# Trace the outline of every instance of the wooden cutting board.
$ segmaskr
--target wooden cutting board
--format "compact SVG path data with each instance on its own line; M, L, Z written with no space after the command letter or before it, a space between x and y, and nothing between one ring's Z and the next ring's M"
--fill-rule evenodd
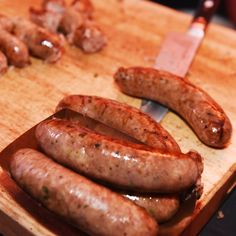
M96 9L95 18L108 37L108 45L102 52L91 55L85 55L78 48L67 46L63 58L56 64L50 65L36 59L32 59L32 65L24 69L10 68L6 74L0 79L0 108L1 112L0 129L0 151L18 137L40 121L51 115L60 99L67 94L83 94L103 96L125 102L137 107L140 105L140 100L123 95L117 88L113 82L112 75L119 66L152 66L160 48L164 36L170 31L185 31L191 20L190 16L178 12L150 2L134 0L104 0L93 0ZM204 158L204 171L203 175L204 193L191 214L184 212L184 217L178 218L162 227L160 232L164 235L176 235L182 233L186 235L194 235L199 231L219 205L235 183L236 167L236 108L234 96L236 88L236 32L216 25L210 25L207 35L191 67L187 77L194 83L206 90L224 109L231 121L234 129L232 140L228 148L221 150L212 149L202 144L182 119L170 112L161 123L174 136L184 152L195 148ZM41 220L32 217L27 210L27 204L19 205L1 182L4 178L0 178L0 232L9 235L53 235L57 233L43 224ZM28 18L28 6L40 6L40 0L32 1L28 0L16 1L0 0L1 13L11 16L18 15ZM73 235L72 230L67 230ZM4 171L0 169L1 175Z

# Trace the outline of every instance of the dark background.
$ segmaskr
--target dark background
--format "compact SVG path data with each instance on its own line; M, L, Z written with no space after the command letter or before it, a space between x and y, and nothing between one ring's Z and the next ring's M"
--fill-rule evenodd
M236 28L236 0L221 0L220 3L217 13L217 16L221 18L226 25L228 27L232 28ZM152 0L152 1L174 8L178 10L188 9L192 9L192 10L196 9L200 1L198 0Z

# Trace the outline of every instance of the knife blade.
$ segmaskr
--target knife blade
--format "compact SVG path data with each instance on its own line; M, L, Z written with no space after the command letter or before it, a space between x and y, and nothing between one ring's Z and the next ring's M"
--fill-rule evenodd
M158 56L156 59L154 67L159 70L163 70L184 78L186 75L200 45L205 35L207 27L213 15L216 11L219 5L220 0L201 0L199 6L196 11L191 23L188 29L185 33L177 32L170 32L166 37L163 43ZM160 104L152 101L142 100L141 110L147 113L157 121L160 122L164 117L168 111L168 109Z

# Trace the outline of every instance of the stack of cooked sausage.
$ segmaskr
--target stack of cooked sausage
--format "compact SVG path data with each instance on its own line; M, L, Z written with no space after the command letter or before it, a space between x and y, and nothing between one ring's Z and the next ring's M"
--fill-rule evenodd
M43 9L39 10L30 9L30 13L32 22L20 17L16 17L10 18L0 14L0 75L6 72L8 64L18 67L25 67L30 63L29 54L35 57L45 60L46 62L53 63L59 60L61 57L63 50L61 37L56 34L57 31L63 32L70 43L77 46L87 53L93 53L99 51L105 46L106 42L105 36L92 20L93 7L89 0L75 0L69 7L65 7L64 1L60 0L44 0L42 5Z
M53 33L63 33L66 37L67 41L71 44L76 46L82 49L86 53L94 53L101 50L106 44L106 39L103 33L93 19L94 8L90 0L73 0L70 6L66 6L64 0L44 0L42 3L42 9L38 10L33 8L30 9L30 16L32 21L41 26L47 29Z
M156 235L158 231L158 223L162 223L172 218L179 208L180 200L180 193L192 191L199 197L202 193L201 176L203 169L202 157L196 152L191 151L186 154L182 153L178 145L168 132L150 117L137 109L113 100L93 96L71 95L63 99L57 107L57 111L67 108L82 115L68 115L61 119L56 118L44 121L38 125L35 132L36 138L43 153L32 149L21 149L14 154L11 161L10 170L13 177L19 185L49 209L65 218L80 229L92 235ZM230 121L219 105L205 92L188 81L167 73L147 68L134 67L126 69L121 67L114 76L116 82L122 91L133 96L148 98L160 102L179 113L190 125L203 143L216 148L222 148L227 145L231 136L232 129Z
M30 63L29 54L47 61L48 62L52 63L56 61L60 58L62 53L62 49L59 38L55 35L51 34L48 30L44 29L25 19L20 17L9 18L3 15L0 15L0 51L2 52L0 55L0 74L6 71L7 67L7 64L12 65L18 67L25 67Z

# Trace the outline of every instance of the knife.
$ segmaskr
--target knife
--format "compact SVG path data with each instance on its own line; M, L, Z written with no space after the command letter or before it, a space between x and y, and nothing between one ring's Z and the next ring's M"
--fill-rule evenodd
M188 29L185 33L172 32L168 34L163 43L158 56L155 62L154 68L159 70L163 70L184 78L186 75L196 53L205 35L207 27L213 15L217 9L220 2L220 0L201 0L198 8ZM168 111L168 109L160 104L152 101L142 100L141 110L147 113L157 121L160 122L164 117Z

